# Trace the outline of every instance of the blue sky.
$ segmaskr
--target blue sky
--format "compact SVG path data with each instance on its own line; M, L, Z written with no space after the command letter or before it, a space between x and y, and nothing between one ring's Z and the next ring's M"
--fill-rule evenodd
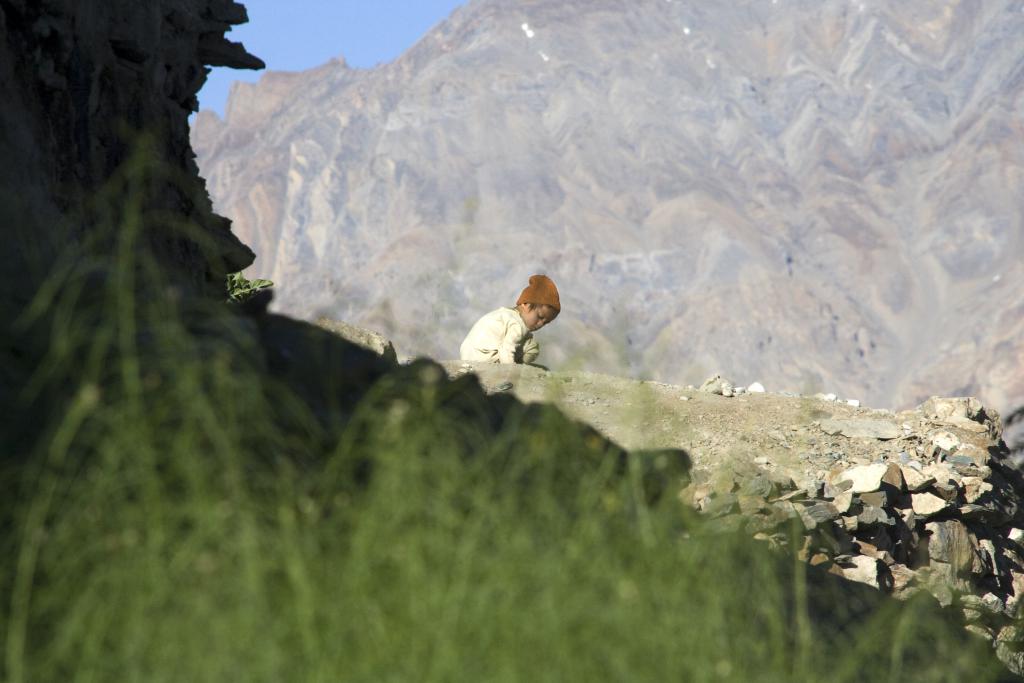
M317 66L342 55L350 66L366 68L393 60L410 47L432 27L449 16L454 9L465 4L467 0L241 0L248 10L250 23L235 27L226 37L244 43L249 52L263 59L269 70L303 70ZM222 115L231 83L237 80L256 81L262 72L214 68L198 96L201 109L211 109Z

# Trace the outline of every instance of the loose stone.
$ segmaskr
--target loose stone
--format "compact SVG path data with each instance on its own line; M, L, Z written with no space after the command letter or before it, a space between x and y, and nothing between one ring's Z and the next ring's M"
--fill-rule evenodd
M879 570L879 564L877 560L863 555L859 555L851 558L846 566L841 567L842 573L844 577L850 580L857 581L878 588L879 586L878 578Z
M975 503L983 496L987 493L993 491L993 485L979 477L965 477L963 481L964 493L964 499L969 504Z
M931 534L928 540L928 551L930 559L948 563L956 572L961 573L969 571L973 565L974 553L971 536L963 523L958 520L948 520L940 522L929 522L925 524L926 531Z
M915 493L911 494L912 504L912 508L915 514L924 517L930 517L948 508L950 503L942 498L931 493Z
M848 512L852 503L854 494L849 491L844 491L835 496L832 502L832 504L840 514L844 514Z
M960 446L961 442L957 437L950 432L946 431L941 431L935 433L930 436L930 443L937 448L950 452L954 451Z
M880 489L879 491L875 491L863 493L858 496L862 504L875 507L882 508L889 507L891 504L890 494L886 491Z
M905 466L901 466L901 471L908 491L913 492L917 492L922 491L935 482L934 477L926 475L917 468L915 468L909 464ZM921 463L917 463L919 467Z
M798 508L798 511L805 525L808 529L814 529L819 525L833 520L839 517L839 512L831 503L823 502L817 502L809 506Z
M872 491L876 491L880 488L889 468L886 464L878 463L854 467L844 471L838 477L838 482L847 481L852 482L849 490L853 493L864 493Z
M862 528L877 525L884 525L891 526L895 524L894 519L886 513L884 509L877 507L869 506L865 506L861 513L857 515L858 528Z

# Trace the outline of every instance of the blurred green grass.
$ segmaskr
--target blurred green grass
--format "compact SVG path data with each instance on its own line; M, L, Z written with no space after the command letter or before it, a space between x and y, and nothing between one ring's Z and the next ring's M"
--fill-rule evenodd
M360 392L357 406L334 421L319 414L300 389L269 374L251 320L213 303L208 309L164 293L158 269L138 248L146 220L129 202L118 219L113 266L76 258L44 289L23 325L46 328L50 348L19 400L34 426L19 435L19 450L0 463L2 544L0 554L2 671L6 681L703 681L996 681L1000 670L985 648L927 600L896 604L871 590L814 573L786 551L773 552L741 535L717 531L691 517L671 492L652 501L641 463L552 410L487 399L471 380L451 384L427 364L393 370L368 387L332 387Z

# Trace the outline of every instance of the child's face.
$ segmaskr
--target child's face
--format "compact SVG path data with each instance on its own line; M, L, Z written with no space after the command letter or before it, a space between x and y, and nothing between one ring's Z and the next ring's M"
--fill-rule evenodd
M532 332L540 329L553 320L557 315L552 307L545 305L533 305L526 303L520 305L520 314L527 328Z

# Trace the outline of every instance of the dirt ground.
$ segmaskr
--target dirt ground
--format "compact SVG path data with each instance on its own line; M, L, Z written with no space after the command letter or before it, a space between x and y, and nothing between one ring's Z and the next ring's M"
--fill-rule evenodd
M798 485L824 479L828 470L838 464L847 466L900 457L900 453L921 453L919 415L860 407L813 397L758 393L727 397L658 382L638 380L580 371L550 372L537 367L518 365L469 364L459 361L442 362L451 377L473 371L488 392L504 390L527 402L545 401L558 405L567 415L591 425L627 449L682 448L689 454L696 469L713 470L734 464L755 463L788 473ZM873 436L845 436L831 427L837 422L857 425L865 432L888 433L884 439Z

